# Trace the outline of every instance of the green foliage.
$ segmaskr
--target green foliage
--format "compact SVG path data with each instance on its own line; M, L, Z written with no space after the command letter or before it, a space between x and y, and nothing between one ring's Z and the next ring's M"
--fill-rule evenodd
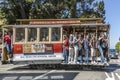
M105 14L104 5L104 1L98 1L100 2L93 0L83 0L81 3L82 11L80 15L80 17L85 18L83 17L91 18L95 17L96 18L105 18Z
M105 18L104 1L102 0L101 1L95 0L4 0L0 3L0 7L2 11L5 15L6 21L7 19L7 24L14 24L16 19L54 19L59 18L57 19L62 18L91 18L95 17L96 18Z
M4 12L0 9L0 31L2 29L1 26L5 24L6 24L6 20Z
M120 42L117 42L115 46L116 51L119 52L120 52Z
M14 24L16 19L28 19L29 17L29 11L31 8L32 2L29 0L3 0L3 2L1 2L0 6L2 11L5 13L5 17L7 20L8 24Z
M60 18L61 16L61 12L64 7L64 2L60 0L53 0L55 1L51 0L43 0L45 1L40 0L36 0L33 4L32 8L30 10L30 14L29 18L33 18L31 19L36 18L34 19L38 18L36 19L42 19L40 18L44 19L48 18L46 19L50 18L48 19L55 18Z

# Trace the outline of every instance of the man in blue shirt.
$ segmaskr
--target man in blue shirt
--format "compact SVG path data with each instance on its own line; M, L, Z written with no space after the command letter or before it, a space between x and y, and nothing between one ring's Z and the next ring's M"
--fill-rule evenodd
M89 35L87 35L89 34L85 35L84 40L84 47L86 54L86 61L88 64L89 60Z

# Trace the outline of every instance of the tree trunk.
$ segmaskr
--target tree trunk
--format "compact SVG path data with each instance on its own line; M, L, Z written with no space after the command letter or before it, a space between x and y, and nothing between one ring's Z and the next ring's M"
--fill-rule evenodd
M18 3L20 7L20 11L19 9L22 19L27 19L24 8L23 9L22 1L20 0L20 2L18 2Z
M73 3L71 11L71 16L72 18L76 18L76 0L73 0Z

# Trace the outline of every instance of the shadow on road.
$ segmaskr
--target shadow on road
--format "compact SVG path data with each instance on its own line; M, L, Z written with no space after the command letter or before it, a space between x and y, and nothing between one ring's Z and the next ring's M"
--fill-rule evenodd
M109 66L104 69L108 72L112 72L118 69L120 69L120 65L118 64L110 64Z
M33 73L35 72L31 73L15 73L17 74L13 73L8 73L0 74L0 76L1 80L13 80L14 76L16 76L14 80L74 80L79 73L80 72L58 72L60 73L56 72L50 71L46 73Z
M19 66L9 69L9 71L18 70L77 70L90 71L88 70L93 71L104 71L106 68L106 66L94 65L74 65L76 64L72 65L64 64L65 65L60 64L54 65L56 64L47 65L49 64L41 64L43 65L36 64L32 65L34 64L30 65L22 66Z

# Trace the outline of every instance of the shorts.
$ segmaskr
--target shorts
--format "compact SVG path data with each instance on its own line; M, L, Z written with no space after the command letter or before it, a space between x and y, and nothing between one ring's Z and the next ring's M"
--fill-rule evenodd
M94 48L91 48L91 56L95 56L96 51L95 50Z

